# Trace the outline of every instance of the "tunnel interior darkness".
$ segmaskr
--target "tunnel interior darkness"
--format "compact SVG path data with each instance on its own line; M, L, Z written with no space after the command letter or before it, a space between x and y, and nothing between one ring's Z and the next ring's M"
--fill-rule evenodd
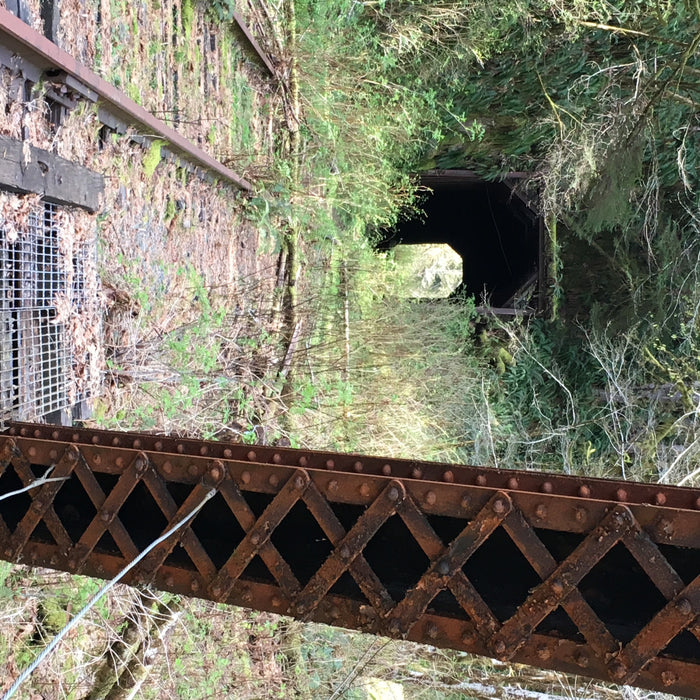
M456 292L474 296L477 303L497 308L524 308L523 304L530 308L537 307L540 257L540 219L518 191L517 180L507 178L502 182L487 182L468 171L441 171L422 174L421 182L430 189L422 205L424 216L401 221L393 228L383 232L377 247L381 250L388 250L399 244L447 243L462 257L462 283Z

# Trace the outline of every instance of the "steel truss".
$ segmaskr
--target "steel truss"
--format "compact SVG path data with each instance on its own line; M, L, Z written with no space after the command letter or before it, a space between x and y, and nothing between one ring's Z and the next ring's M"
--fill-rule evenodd
M700 492L690 489L527 472L224 443L16 423L0 434L0 495L29 485L53 466L51 477L60 479L0 501L0 555L7 560L112 579L162 533L186 516L215 488L216 493L190 523L153 550L125 579L132 585L151 584L160 589L512 661L700 698Z

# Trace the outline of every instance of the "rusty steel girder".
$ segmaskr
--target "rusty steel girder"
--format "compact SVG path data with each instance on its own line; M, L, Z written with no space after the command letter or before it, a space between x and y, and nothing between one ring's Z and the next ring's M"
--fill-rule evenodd
M0 435L0 496L29 485L52 467L55 480L0 501L0 556L7 560L110 579L215 491L192 521L152 550L123 580L133 585L150 584L164 590L548 668L700 699L700 492L690 489L557 475L154 436L14 423Z

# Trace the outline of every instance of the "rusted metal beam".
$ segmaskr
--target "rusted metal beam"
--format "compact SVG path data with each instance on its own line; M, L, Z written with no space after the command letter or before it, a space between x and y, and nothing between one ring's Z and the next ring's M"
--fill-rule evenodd
M252 190L251 184L160 120L71 56L4 8L0 8L0 46L20 57L26 57L30 64L43 74L64 73L76 80L96 95L98 106L120 121L132 126L152 138L161 138L167 142L169 150L182 158L243 190Z
M214 489L216 493L188 526L156 547L126 579L132 584L149 582L165 590L534 665L700 699L700 493L693 489L403 460L26 424L14 424L0 435L0 495L31 484L53 464L52 477L66 478L0 501L0 557L10 560L111 579Z

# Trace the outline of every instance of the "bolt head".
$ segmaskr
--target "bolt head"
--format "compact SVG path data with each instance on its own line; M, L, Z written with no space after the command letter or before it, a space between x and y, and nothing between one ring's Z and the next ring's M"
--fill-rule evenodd
M255 461L257 456L255 451L252 450L247 453L247 459L252 462L254 462Z
M390 464L384 464L381 469L382 474L386 476L390 476L392 472L392 469Z
M578 665L583 668L588 668L590 661L587 655L582 652L578 652L575 657L575 660Z
M663 517L659 522L657 527L659 535L665 537L669 538L673 536L675 529L673 523L669 520Z
M434 491L428 491L425 495L425 500L426 504L431 505L431 506L435 504L437 500L437 497Z
M518 489L519 483L517 479L518 478L512 477L508 480L507 484L508 488L512 490Z
M670 670L666 670L662 672L661 677L662 683L667 687L672 685L678 681L678 677L676 673Z
M547 516L547 507L543 504L539 504L536 508L535 513L538 519L545 519Z
M579 496L583 498L587 498L590 497L591 493L590 487L586 486L587 485L583 485L579 487L578 492Z
M259 533L256 533L252 534L250 539L251 543L255 546L259 545L260 541L261 541L261 537Z
M241 482L244 484L249 484L251 480L251 476L249 472L248 471L244 471L241 475Z
M448 470L443 473L443 481L447 483L453 483L454 481L454 473L450 470Z
M353 467L354 471L358 473L362 472L364 467L363 468L363 463L360 461L355 461Z
M338 481L334 480L331 480L328 484L327 488L330 493L337 493L339 486Z
M624 523L625 519L622 513L620 512L615 512L612 516L612 520L614 524L621 527Z
M398 488L394 487L391 487L387 493L387 497L390 502L394 502L398 501L400 495L399 492Z
M275 474L271 474L268 480L269 484L273 487L277 487L279 483L279 477Z
M493 511L497 514L502 514L506 511L506 506L503 500L499 499L497 499L493 504Z
M438 573L444 576L448 574L450 570L450 568L448 562L443 560L438 564L437 569Z
M627 667L623 664L618 661L617 663L613 664L612 669L613 676L619 680L622 680L627 674Z
M339 553L340 557L344 559L348 559L350 556L350 551L347 545L343 545L340 549Z
M676 602L676 606L679 612L684 615L690 615L693 611L693 607L690 601L686 598L681 598Z
M564 590L564 586L563 582L559 579L554 579L551 584L551 589L555 595L561 595Z
M503 655L506 650L506 645L504 641L502 640L498 640L494 646L494 651L499 655Z
M620 662L615 662L611 665L610 670L612 675L614 679L620 680L624 678L627 673L627 667Z
M294 485L297 490L302 490L304 487L304 479L300 476L296 476L294 480Z
M428 623L425 628L426 634L430 639L436 639L438 635L439 631L437 626L432 623Z
M550 658L551 654L550 650L547 646L541 645L536 650L536 654L538 658L542 660L546 660Z

